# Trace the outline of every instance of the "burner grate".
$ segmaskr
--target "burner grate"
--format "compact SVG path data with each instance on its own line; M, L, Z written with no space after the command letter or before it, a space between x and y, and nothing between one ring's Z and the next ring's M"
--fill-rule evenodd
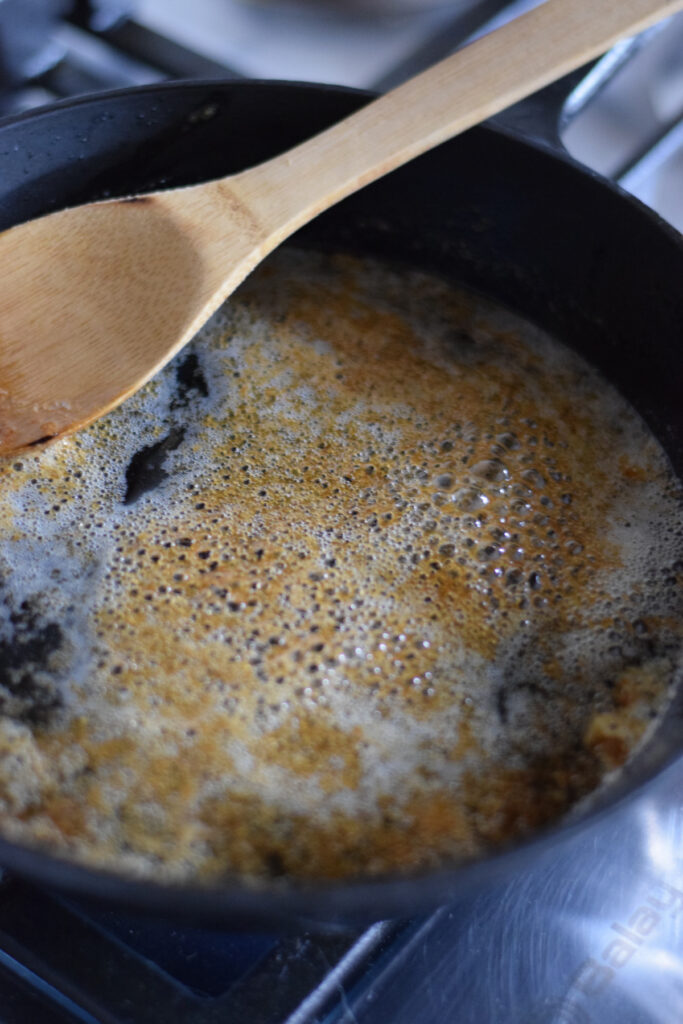
M55 896L18 879L6 878L0 889L0 1000L3 1024L13 1024L7 1008L15 1007L17 1022L124 1024L225 1024L279 1024L296 1012L300 1024L313 1024L338 1000L340 990L353 988L355 979L366 972L405 926L382 924L357 932L307 933L291 936L226 932L181 926L174 922L88 907L73 900Z

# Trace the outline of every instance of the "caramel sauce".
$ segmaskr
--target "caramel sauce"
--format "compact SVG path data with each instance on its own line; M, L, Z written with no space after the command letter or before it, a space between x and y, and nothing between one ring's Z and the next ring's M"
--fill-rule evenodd
M419 871L475 856L558 819L629 758L665 708L681 662L681 590L661 584L680 571L681 493L657 444L626 404L577 357L517 318L429 276L346 258L281 253L253 275L190 348L139 394L104 420L53 448L0 464L1 599L7 652L23 651L0 676L0 826L5 834L107 868L167 879L288 876L314 880Z

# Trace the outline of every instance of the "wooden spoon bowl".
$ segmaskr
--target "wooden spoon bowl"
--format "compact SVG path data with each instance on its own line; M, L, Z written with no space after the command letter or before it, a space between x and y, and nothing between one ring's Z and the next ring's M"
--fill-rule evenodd
M0 236L0 455L48 441L91 422L141 387L181 348L256 265L294 231L345 196L583 64L616 42L683 8L681 0L548 0L542 5L453 55L322 133L282 155L239 174L198 186L78 207L12 228Z

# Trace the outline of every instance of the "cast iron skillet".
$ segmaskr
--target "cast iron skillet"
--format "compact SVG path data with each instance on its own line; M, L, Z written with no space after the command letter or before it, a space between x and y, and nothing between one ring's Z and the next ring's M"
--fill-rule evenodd
M680 345L683 338L683 239L642 206L543 143L531 143L514 129L483 126L421 158L324 215L297 235L297 244L385 255L463 282L516 309L573 346L601 368L639 410L664 445L679 475L683 475L683 425ZM176 83L71 101L0 125L0 229L67 205L154 188L188 184L242 169L296 143L366 102L368 95L334 88L252 83ZM679 697L651 743L579 822L554 828L516 848L465 867L409 878L295 887L279 878L258 891L232 882L218 888L168 888L100 873L0 840L0 863L39 882L87 897L206 923L278 927L310 921L334 925L405 915L448 901L501 873L510 872L625 799L683 751L683 693Z

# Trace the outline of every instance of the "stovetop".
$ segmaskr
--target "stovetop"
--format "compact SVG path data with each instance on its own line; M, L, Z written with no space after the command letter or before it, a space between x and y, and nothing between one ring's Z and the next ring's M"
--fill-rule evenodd
M381 922L355 932L305 933L290 935L216 931L184 927L174 921L82 906L78 901L43 891L16 878L6 879L0 890L0 1020L5 1024L86 1022L90 1024L404 1024L619 1024L681 1024L683 1007L683 763L670 768L642 796L549 853L526 870L437 912L409 921Z
M643 795L514 876L453 905L411 921L380 922L354 932L251 934L188 928L177 922L90 907L7 875L0 885L0 1024L170 1024L534 1024L680 1024L683 1019L683 761L661 776ZM350 4L303 0L42 0L0 0L0 114L32 108L65 96L180 77L255 77L322 81L383 90L438 59L478 33L534 4L532 0L465 0L403 7L401 14L377 13L370 0ZM562 137L573 155L620 182L683 230L683 17L610 54L569 99L575 113Z

